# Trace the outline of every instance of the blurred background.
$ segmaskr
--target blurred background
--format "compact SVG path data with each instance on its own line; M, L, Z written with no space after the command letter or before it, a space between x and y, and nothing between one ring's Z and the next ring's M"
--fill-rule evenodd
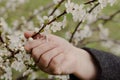
M100 16L98 20L94 22L89 26L91 26L93 31L93 35L89 38L83 39L85 40L79 41L79 43L75 46L82 47L88 47L96 49L110 52L116 55L120 56L120 4L120 0L116 0L118 1L112 6L108 6L102 10L102 12L98 15ZM55 4L53 4L53 0L17 0L19 1L11 0L0 0L0 17L4 18L6 22L7 22L10 27L11 28L18 27L18 30L21 26L24 27L31 27L29 26L39 27L40 25L40 23L37 17L39 17L37 15L44 16L49 14L48 13L50 12L50 8L56 7L55 6ZM55 33L52 34L54 34L64 38L67 40L68 40L67 36L66 38L67 32L72 32L74 30L77 23L72 21L72 15L67 14L67 26L62 30ZM104 41L104 39L102 43L101 39L100 41L98 36L99 35L99 31L97 29L98 24L100 24L102 23L104 28L109 30L109 41ZM42 77L47 78L48 76L47 74L40 71L36 72L38 73L34 73L31 75L38 74L34 77ZM80 4L85 2L89 0L72 0L76 3ZM56 14L63 11L65 7L64 8L64 4L62 4L62 5L56 13ZM25 26L24 23L24 21L28 21L29 25ZM16 78L16 75L13 77ZM38 14L36 15L34 14ZM27 79L29 80L29 78ZM111 42L112 41L114 42Z

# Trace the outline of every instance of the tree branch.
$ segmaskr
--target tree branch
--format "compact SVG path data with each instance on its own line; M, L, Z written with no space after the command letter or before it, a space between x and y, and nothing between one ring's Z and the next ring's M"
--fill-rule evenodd
M102 24L104 25L110 21L114 19L113 18L117 15L120 14L120 10L117 11L112 14L108 16L102 16L97 19L97 20L92 23L92 24L98 22L96 21L102 20L104 22Z
M76 32L83 21L81 20L77 25L75 28L75 29L72 34L69 40L69 42L72 42L72 40ZM100 4L98 3L87 12L90 13Z

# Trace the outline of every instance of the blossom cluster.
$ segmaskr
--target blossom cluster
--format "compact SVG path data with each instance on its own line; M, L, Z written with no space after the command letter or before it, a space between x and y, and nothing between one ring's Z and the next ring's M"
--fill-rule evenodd
M3 75L0 76L1 79L10 80L12 80L13 73L12 72L13 69L19 72L24 74L25 75L27 70L31 70L31 71L33 70L29 67L27 66L32 65L34 65L34 61L33 60L30 56L30 54L26 54L26 51L24 50L24 46L26 39L25 40L24 35L22 35L20 31L14 31L10 28L9 27L3 18L1 18L1 22L0 35L0 39L2 43L1 44L0 49L1 47L0 52L0 67L2 71L3 69Z
M107 4L110 4L111 6L117 1L115 0L98 0L101 5L101 8L103 8L107 6Z

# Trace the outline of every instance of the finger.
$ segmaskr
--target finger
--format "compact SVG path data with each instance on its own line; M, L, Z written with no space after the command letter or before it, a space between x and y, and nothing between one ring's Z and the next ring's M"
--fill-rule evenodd
M62 74L63 71L61 67L62 63L64 60L64 54L60 53L60 54L53 58L50 64L46 70L48 72L50 72L54 75L58 75Z
M24 35L27 39L35 34L35 32L31 31L27 31L23 33L25 34Z
M47 68L52 59L60 53L62 53L62 49L61 49L58 47L55 48L49 51L42 55L39 61L39 63L42 67Z
M40 39L41 38L45 39L46 37L44 35L39 34L35 35L36 33L32 31L28 31L24 33L24 35L27 39L29 38L32 37L33 39ZM34 35L35 35L35 36ZM34 36L34 37L33 36Z
M46 52L51 50L52 49L56 47L56 45L51 43L46 42L46 43L43 44L37 47L33 48L32 53L32 57L36 60L34 61L38 61L42 54L46 53Z
M34 47L40 46L40 45L45 43L46 41L47 40L39 39L35 39L37 40L29 41L27 42L24 47L26 49L24 50L31 51L31 49L36 48Z

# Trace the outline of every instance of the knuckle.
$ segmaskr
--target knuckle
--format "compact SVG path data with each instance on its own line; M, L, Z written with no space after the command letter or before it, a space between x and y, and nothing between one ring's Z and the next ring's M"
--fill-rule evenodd
M40 61L41 62L45 64L47 63L47 58L43 55L42 54Z
M35 47L32 51L32 55L35 56L36 56L36 55L38 51L37 47L36 49Z
M56 58L53 58L52 63L52 64L57 65L58 63Z

